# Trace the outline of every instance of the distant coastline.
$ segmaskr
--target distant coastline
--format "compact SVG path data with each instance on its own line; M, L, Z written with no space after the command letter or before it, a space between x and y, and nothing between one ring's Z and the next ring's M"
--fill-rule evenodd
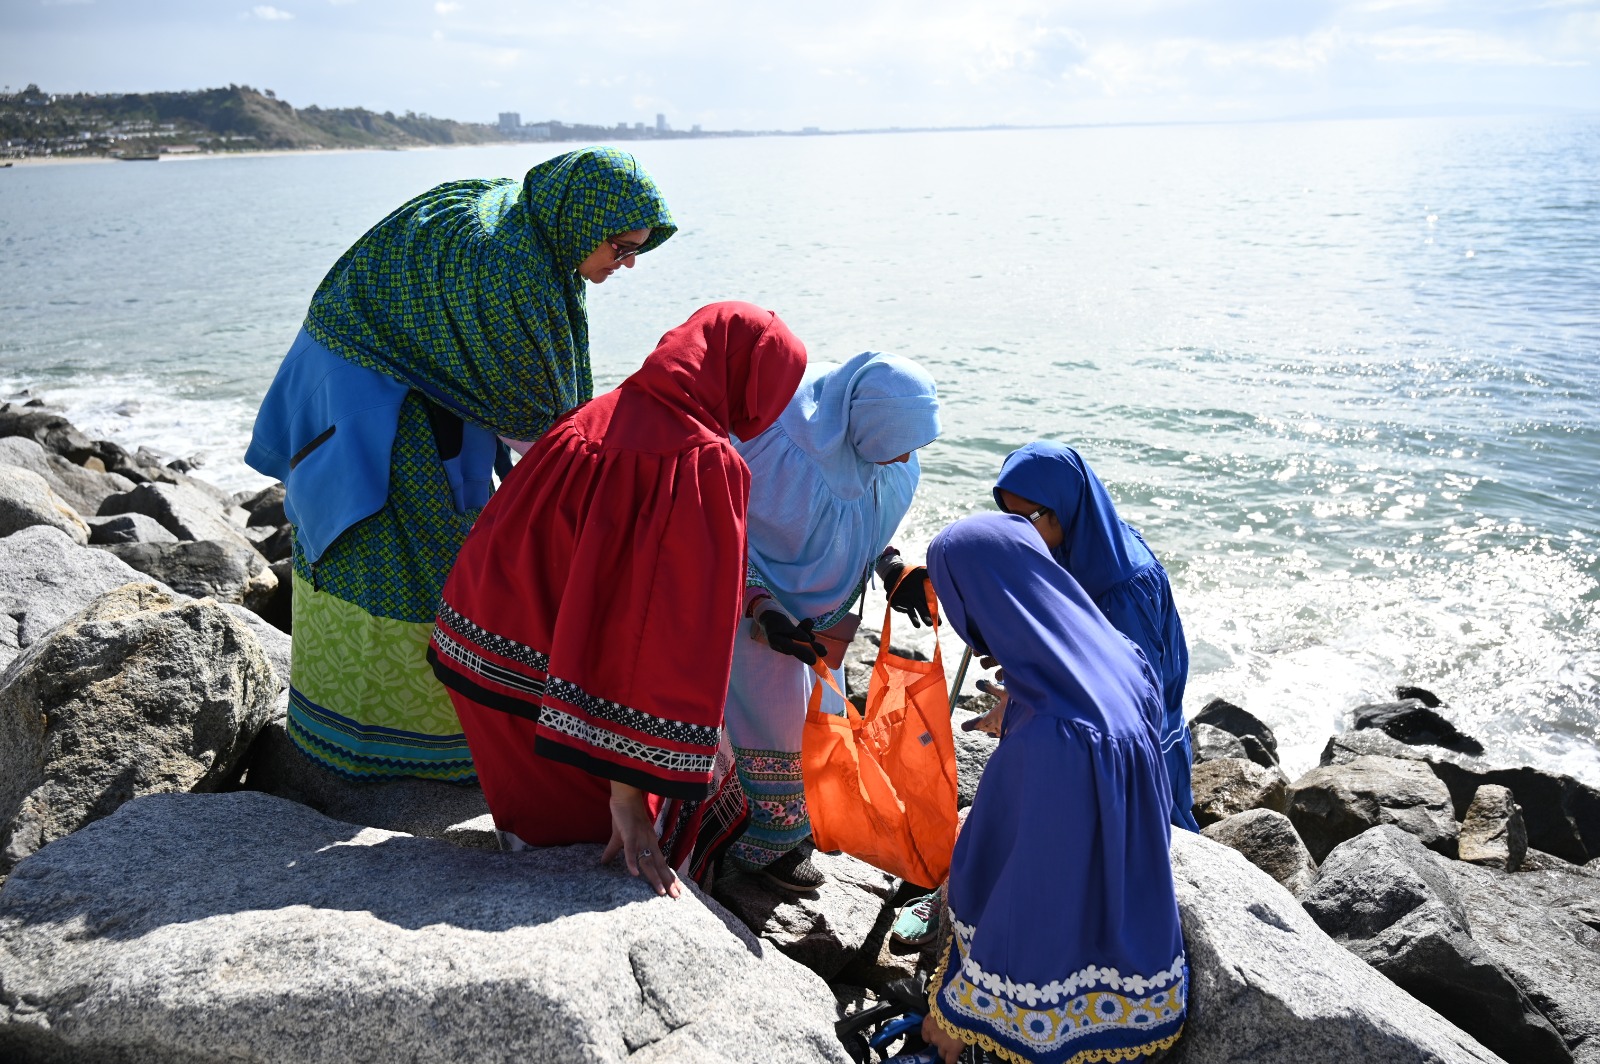
M1417 107L1369 107L1272 118L1114 122L998 123L975 125L735 130L673 129L659 113L653 121L605 125L548 119L525 123L517 112L501 112L496 123L466 122L414 113L373 112L363 108L294 107L271 92L240 85L212 89L147 93L47 93L32 83L18 93L0 93L0 162L46 163L255 157L278 154L552 142L603 143L666 140L1115 128L1492 117L1520 114L1582 114L1582 109L1440 105Z
M501 113L496 124L458 121L414 113L375 112L362 108L296 108L270 91L239 85L191 91L119 94L48 93L32 83L19 92L0 94L0 160L89 160L126 161L188 157L236 157L297 151L378 150L537 142L596 142L820 134L815 126L796 131L702 131L698 125L687 131L670 129L663 114L653 122L604 126L551 119L525 124L518 113Z
M473 144L419 145L400 147L376 147L277 149L262 149L204 152L188 154L161 155L160 160L164 165L222 160L314 155L339 155L360 153L427 150L515 143L508 141L486 141ZM125 160L109 155L72 156L56 155L34 155L7 158L0 161L12 163L17 168L119 164Z

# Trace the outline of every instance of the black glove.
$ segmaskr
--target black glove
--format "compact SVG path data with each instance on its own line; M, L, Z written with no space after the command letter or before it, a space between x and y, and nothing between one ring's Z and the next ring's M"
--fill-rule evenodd
M889 604L893 609L906 615L914 626L932 625L933 617L927 601L926 591L928 576L926 568L919 568L902 575L889 597Z
M757 614L756 621L764 631L768 646L775 651L792 656L808 665L814 665L827 651L812 635L812 621L808 619L796 625L781 610L774 608Z
M875 561L874 570L889 597L889 604L893 609L906 615L915 627L932 624L933 619L926 600L927 570L921 569L915 570L910 579L902 580L906 567L897 549L890 546Z

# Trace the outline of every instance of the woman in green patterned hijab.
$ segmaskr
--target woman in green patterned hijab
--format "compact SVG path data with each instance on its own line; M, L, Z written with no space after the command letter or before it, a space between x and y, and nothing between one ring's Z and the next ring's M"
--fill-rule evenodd
M246 461L287 484L286 510L296 529L293 600L294 638L288 729L297 746L321 765L356 780L408 776L470 781L473 768L452 707L424 658L440 589L463 539L489 494L497 437L532 441L560 415L593 397L584 282L598 283L668 239L677 229L656 184L629 153L590 147L558 156L531 169L523 179L452 181L413 198L369 230L336 263L315 292L302 330L263 402Z

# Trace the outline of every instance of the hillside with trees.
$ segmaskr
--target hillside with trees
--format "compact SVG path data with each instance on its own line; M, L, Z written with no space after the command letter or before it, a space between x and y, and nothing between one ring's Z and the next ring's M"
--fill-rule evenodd
M461 122L412 113L373 112L362 108L295 108L271 92L240 85L193 91L123 94L48 94L33 85L17 93L0 95L0 144L10 156L55 155L73 156L144 155L150 153L390 147L483 143L504 138L493 125Z

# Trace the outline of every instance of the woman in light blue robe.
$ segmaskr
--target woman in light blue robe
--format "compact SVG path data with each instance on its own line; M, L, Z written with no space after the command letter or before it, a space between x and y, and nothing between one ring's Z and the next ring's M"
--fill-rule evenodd
M776 609L783 615L765 620L821 633L843 622L861 592L873 561L883 552L909 507L921 472L915 451L936 439L940 430L935 381L913 361L894 355L865 352L840 365L813 364L779 422L756 438L735 444L751 470L746 616L737 639L724 720L749 814L749 826L727 852L735 867L762 872L791 889L813 889L822 879L799 847L811 834L800 768L801 734L815 673L800 659L756 639L767 635L761 618ZM837 694L824 690L824 709L843 713Z
M1006 693L1000 734L955 847L948 883L948 912L923 1035L951 1061L962 1044L983 1046L1003 1060L1045 1063L1146 1060L1176 1043L1186 1016L1188 970L1169 855L1169 792L1157 732L1164 710L1148 663L1110 623L1066 569L1054 562L1024 517L989 513L962 519L941 532L928 548L928 568L947 623L976 651L995 657L1005 672Z
M1200 830L1192 812L1191 768L1192 752L1182 704L1188 669L1187 645L1167 574L1138 531L1121 520L1106 488L1075 449L1049 441L1037 441L1012 452L1005 460L993 492L1000 509L1029 518L1057 562L1070 573L1115 628L1138 647L1155 672L1164 708L1160 744L1172 790L1172 824L1194 831Z

